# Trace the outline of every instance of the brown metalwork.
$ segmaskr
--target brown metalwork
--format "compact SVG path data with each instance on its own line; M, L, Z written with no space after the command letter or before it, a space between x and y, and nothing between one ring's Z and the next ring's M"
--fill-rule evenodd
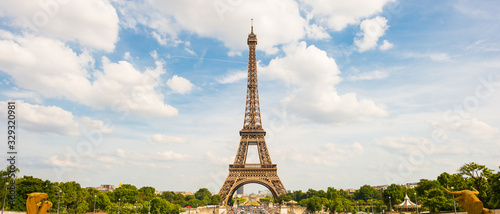
M253 25L252 23L251 32L248 36L247 43L249 47L249 53L248 74L245 113L243 128L240 132L241 137L239 147L233 164L229 164L229 174L219 192L221 199L221 204L226 204L231 201L233 193L240 187L249 183L257 183L262 185L269 189L275 198L282 194L287 193L277 173L277 165L272 163L265 141L265 131L262 127L259 102L257 73L256 52L257 38L253 31ZM260 164L247 164L246 160L249 145L256 145L259 155Z

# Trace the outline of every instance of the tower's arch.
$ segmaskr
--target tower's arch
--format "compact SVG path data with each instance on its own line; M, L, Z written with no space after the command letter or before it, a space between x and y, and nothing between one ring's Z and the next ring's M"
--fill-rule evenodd
M249 180L237 182L229 193L227 201L229 202L232 201L232 197L237 190L241 187L248 184L257 184L261 185L265 187L270 191L276 201L277 197L278 199L278 194L272 187L272 183L268 182L270 181L265 181L261 179L249 179Z

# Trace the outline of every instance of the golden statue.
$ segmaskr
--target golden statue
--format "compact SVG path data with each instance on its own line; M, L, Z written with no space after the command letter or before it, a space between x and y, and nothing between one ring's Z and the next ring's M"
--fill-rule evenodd
M32 194L28 194L28 197L26 202L27 214L46 214L47 210L51 208L53 204L49 201L43 201L49 197L46 193L30 193Z
M45 201L37 203L37 206L40 207L38 211L38 214L46 214L48 209L49 210L52 207L53 203L49 201Z
M490 210L483 207L483 203L475 196L479 194L479 193L476 189L472 188L475 191L465 190L454 192L452 192L443 187L443 188L447 193L459 196L454 199L459 202L459 207L467 211L468 214L492 214L494 213Z

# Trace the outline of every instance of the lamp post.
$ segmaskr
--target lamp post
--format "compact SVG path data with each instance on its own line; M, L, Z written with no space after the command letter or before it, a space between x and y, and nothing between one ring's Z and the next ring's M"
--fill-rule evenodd
M418 202L416 192L414 193L415 197L416 209L416 214L418 214Z
M455 200L453 193L452 195L453 199L454 209L455 214L457 214ZM451 187L451 188L453 192L454 187Z
M121 198L119 198L119 203L118 214L120 214L121 208Z
M1 213L3 214L4 213L5 205L6 198L7 192L7 187L9 184L7 181L5 184L5 191L3 203L2 208L2 212Z
M359 214L359 201L355 201L357 202L357 208Z
M62 190L59 189L58 205L57 210L57 214L59 214L60 200L62 194Z
M137 214L137 201L135 201L135 214Z
M372 214L374 214L373 207L373 199L369 199L371 200L371 204Z
M148 213L149 214L150 214L151 202L149 202Z
M96 200L96 195L94 195L94 199L95 197L94 202L94 209L93 213L95 214Z
M392 205L391 196L389 196L390 208L390 210L389 210L391 213L392 214Z

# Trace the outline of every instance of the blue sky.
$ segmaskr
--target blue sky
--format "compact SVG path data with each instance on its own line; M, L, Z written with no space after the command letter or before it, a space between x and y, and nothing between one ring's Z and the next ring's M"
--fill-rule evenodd
M161 1L157 0L135 1L114 0L68 1L7 1L0 2L0 110L5 121L7 101L16 99L18 110L18 143L20 175L30 175L54 181L76 181L86 187L107 184L129 183L139 186L152 186L160 190L181 190L194 191L204 186L217 193L234 159L243 122L248 52L246 41L252 17L258 39L259 87L263 124L271 157L286 188L292 190L339 188L357 188L365 184L374 185L415 182L422 178L434 179L442 172L454 173L463 164L473 161L498 170L500 149L500 76L499 3L495 1L399 1L395 0L313 1ZM249 159L255 160L256 150L251 150ZM0 129L7 130L3 122Z

